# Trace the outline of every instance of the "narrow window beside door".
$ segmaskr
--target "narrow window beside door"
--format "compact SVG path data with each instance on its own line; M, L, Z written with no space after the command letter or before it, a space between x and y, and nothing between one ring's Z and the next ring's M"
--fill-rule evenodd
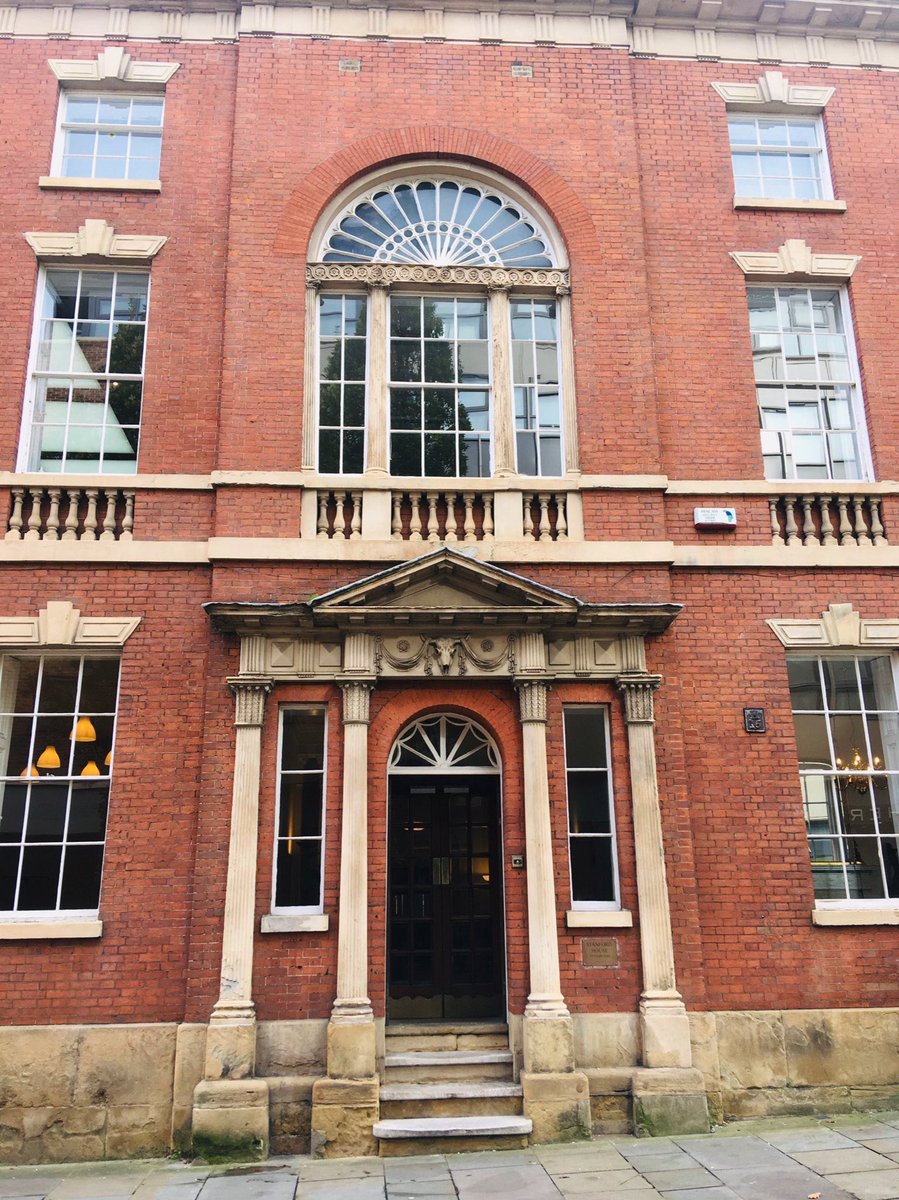
M579 706L564 708L565 753L572 901L574 910L618 910L619 901L613 803L611 784L607 710L599 707Z
M323 706L286 709L281 710L278 794L278 807L273 912L322 912L324 768L326 720Z

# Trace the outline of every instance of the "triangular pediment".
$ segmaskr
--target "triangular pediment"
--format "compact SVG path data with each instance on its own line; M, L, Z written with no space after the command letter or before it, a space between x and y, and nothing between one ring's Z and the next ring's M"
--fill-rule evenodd
M377 623L379 619L391 621L406 619L415 622L425 619L438 623L474 616L502 621L544 617L573 618L581 605L575 598L489 563L481 562L446 547L409 563L404 563L316 598L309 603L316 623Z

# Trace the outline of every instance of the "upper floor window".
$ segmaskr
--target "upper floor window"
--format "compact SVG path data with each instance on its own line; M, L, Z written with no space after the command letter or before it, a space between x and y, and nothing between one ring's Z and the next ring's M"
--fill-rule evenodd
M0 670L0 911L23 914L95 913L98 908L110 786L119 667L117 658L62 657L49 654L39 657L6 655Z
M730 115L728 122L736 196L774 199L816 200L833 198L821 119L817 117L759 116L741 113Z
M41 272L33 343L30 397L25 416L25 469L33 471L127 473L136 472L143 382L144 348L148 306L149 278L148 272L52 269Z
M159 178L164 99L160 96L86 93L78 91L63 91L60 98L59 120L51 174L66 178L101 180L152 181Z
M788 665L799 765L816 900L834 902L899 899L899 722L893 664L888 655L868 657L790 658Z
M766 479L861 479L869 475L863 410L846 294L841 289L797 287L751 287L748 294L752 348Z
M364 181L323 216L313 240L321 260L309 268L309 278L319 282L316 366L307 371L307 382L318 394L307 398L306 418L317 428L317 469L323 473L380 472L402 477L479 479L495 475L560 476L575 464L572 370L565 371L565 354L570 355L570 320L562 248L545 215L466 167L449 177L435 169L382 183Z

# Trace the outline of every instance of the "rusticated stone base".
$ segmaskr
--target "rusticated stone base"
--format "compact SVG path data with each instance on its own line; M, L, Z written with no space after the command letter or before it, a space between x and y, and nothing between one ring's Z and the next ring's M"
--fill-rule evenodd
M697 1070L672 1068L636 1069L633 1078L633 1109L634 1131L638 1136L667 1136L675 1134L708 1133L710 1128L709 1111L701 1073Z
M534 1123L530 1139L534 1144L590 1139L592 1133L588 1079L582 1072L536 1074L523 1072L520 1079L523 1091L523 1114Z
M311 1154L321 1158L332 1158L377 1155L378 1147L372 1131L375 1123L379 1118L379 1081L374 1078L370 1080L317 1079L312 1089L311 1138Z
M269 1154L269 1087L267 1081L259 1079L209 1080L200 1083L194 1093L192 1132L192 1145L194 1153L208 1161L263 1159Z

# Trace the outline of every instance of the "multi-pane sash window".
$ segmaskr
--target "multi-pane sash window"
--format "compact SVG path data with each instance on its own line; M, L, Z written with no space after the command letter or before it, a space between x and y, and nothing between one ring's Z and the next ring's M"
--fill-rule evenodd
M519 474L531 476L553 476L562 474L560 373L558 325L555 300L512 299L510 306L517 461Z
M136 471L141 409L149 281L147 272L48 269L42 281L35 338L32 409L27 470L132 473Z
M728 120L736 196L778 199L815 199L832 198L826 160L823 147L823 133L820 120L816 118L757 117L750 115L734 115Z
M330 294L321 295L319 303L319 469L324 473L361 473L364 465L367 353L367 302L365 296Z
M70 92L62 94L60 108L60 124L55 158L59 175L69 178L142 181L159 180L160 158L164 101L161 97L86 94Z
M860 479L866 474L861 443L864 431L854 353L843 292L830 288L758 288L748 290L751 337L766 478L773 479Z
M618 907L617 868L609 756L607 711L601 707L573 706L564 708L564 736L572 899L574 909L614 909Z
M274 884L274 909L321 911L322 891L325 718L323 708L282 708L281 718L275 877Z
M110 783L119 667L116 659L43 656L38 658L6 656L0 669L0 912L10 913L92 913L98 909Z
M860 657L838 658L792 658L788 664L797 747L816 899L826 901L899 899L899 719L892 661L888 656Z
M487 302L485 298L394 295L390 299L390 470L393 475L447 477L485 477L490 475L490 361L488 337Z

